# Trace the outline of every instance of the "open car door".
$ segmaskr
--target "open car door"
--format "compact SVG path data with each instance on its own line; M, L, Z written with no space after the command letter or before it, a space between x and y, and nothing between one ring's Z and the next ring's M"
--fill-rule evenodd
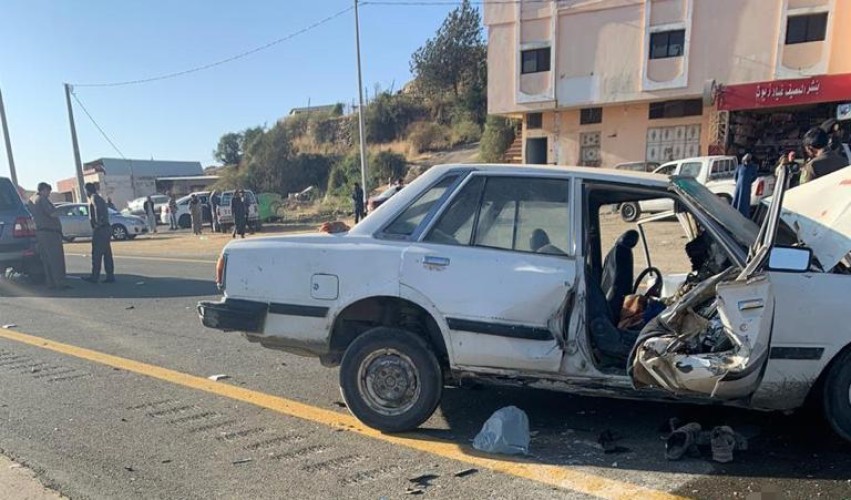
M744 269L733 266L697 285L646 326L636 343L628 362L629 373L636 387L658 387L675 394L708 397L728 400L751 396L759 386L769 354L774 314L774 299L771 283L765 271L775 242L786 183L786 172L783 168L778 174L778 191L774 196L770 210L751 249Z

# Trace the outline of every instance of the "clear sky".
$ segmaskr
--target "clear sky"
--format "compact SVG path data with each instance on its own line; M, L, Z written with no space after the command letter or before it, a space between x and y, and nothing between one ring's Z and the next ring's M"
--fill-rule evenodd
M19 182L30 190L40 181L54 182L74 175L74 163L62 82L89 83L132 80L165 74L217 61L285 36L353 5L351 0L2 0L0 11L0 83L6 107ZM104 88L76 87L78 97L127 158L197 160L205 166L213 164L212 151L222 133L274 122L294 107L341 102L351 103L357 96L353 14L349 12L310 32L234 62L178 78L139 85ZM407 6L364 5L360 8L364 83L371 95L376 84L397 89L410 79L409 62L411 53L433 34L453 5ZM119 157L75 104L75 115L83 163L101 157ZM9 176L5 151L0 140L0 175Z

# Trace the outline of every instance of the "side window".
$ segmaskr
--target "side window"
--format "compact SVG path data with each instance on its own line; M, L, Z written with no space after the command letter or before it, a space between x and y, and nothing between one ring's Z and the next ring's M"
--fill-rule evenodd
M469 245L471 242L475 220L479 207L481 193L485 183L485 177L475 176L468 182L456 196L424 240L429 242L454 245Z
M676 169L677 164L671 164L660 167L656 172L656 173L669 176L673 174L675 169Z
M451 175L444 178L423 193L410 205L384 230L384 234L396 236L410 236L425 218L435 204L456 179L458 175Z
M682 164L679 174L683 176L692 177L696 178L699 175L702 165L700 162L687 162Z
M482 198L482 202L473 238L475 245L522 252L546 253L564 256L568 243L569 217L568 197L570 181L558 179L495 177L488 179Z

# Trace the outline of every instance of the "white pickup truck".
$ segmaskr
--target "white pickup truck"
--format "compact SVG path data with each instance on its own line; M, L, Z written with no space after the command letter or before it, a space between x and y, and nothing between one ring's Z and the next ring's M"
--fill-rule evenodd
M735 173L738 163L735 156L704 156L684 159L666 163L657 168L653 173L671 176L676 175L692 177L705 186L711 191L727 201L732 202L735 190ZM670 200L661 198L656 200L620 204L620 213L623 219L628 222L634 222L644 213L666 212L674 209ZM774 190L775 180L773 174L759 176L752 186L751 205L756 207L763 198L770 197Z

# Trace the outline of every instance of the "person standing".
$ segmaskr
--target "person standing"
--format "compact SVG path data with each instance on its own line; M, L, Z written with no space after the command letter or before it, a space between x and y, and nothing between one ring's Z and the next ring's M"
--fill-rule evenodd
M194 235L202 235L202 221L203 213L201 203L196 194L192 194L190 197L189 206L191 220L193 232Z
M214 190L210 195L209 199L209 203L211 215L210 221L211 225L211 230L216 233L219 229L218 212L218 207L220 204L220 198L218 192Z
M143 208L146 215L146 218L150 233L154 234L157 232L156 223L155 205L151 197L149 195L143 205Z
M748 153L743 156L742 161L737 167L735 173L735 181L736 185L732 204L734 208L746 217L750 217L750 211L751 207L750 200L752 186L757 177L758 171L751 154Z
M235 238L238 233L243 239L245 236L246 224L248 215L247 211L247 207L244 200L244 194L242 190L236 190L231 200L231 212L234 223L232 238Z
M37 192L29 202L29 209L33 217L36 227L36 235L39 255L44 268L47 286L51 289L63 289L72 288L65 282L66 272L65 258L62 237L62 230L58 211L49 198L52 188L48 183L40 182L37 188Z
M848 161L835 151L829 148L829 138L827 133L820 128L816 127L811 129L805 134L802 142L805 151L810 159L802 168L800 184L803 184L834 172L848 165Z
M89 199L89 210L90 222L93 229L92 244L92 268L91 275L82 279L93 284L98 283L102 262L106 275L104 283L115 283L113 255L111 249L111 241L112 232L106 202L98 193L94 183L85 183L85 189Z
M354 206L355 225L364 217L364 192L359 183L355 182L352 197L353 202Z
M169 216L170 230L175 230L179 229L177 214L178 210L178 206L174 194L170 193L169 195L168 206L167 205Z

